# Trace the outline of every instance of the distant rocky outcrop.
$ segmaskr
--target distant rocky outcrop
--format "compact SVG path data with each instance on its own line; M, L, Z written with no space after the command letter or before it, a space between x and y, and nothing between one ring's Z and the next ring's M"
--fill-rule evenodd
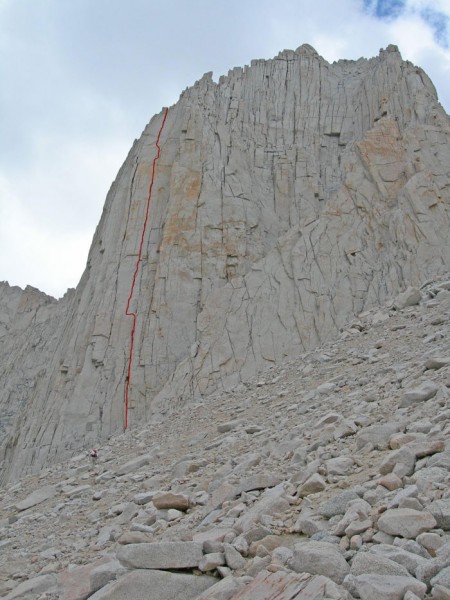
M255 60L248 67L234 69L215 83L209 73L182 94L177 104L170 108L160 140L161 155L157 163L150 218L131 308L138 315L130 387L130 428L221 389L229 390L270 365L279 363L336 336L350 317L388 300L406 287L444 273L450 262L450 120L438 102L434 86L423 71L402 59L396 47L390 46L376 58L328 63L306 44L295 51L285 50L272 60ZM122 430L131 327L125 309L136 262L158 134L164 113L155 116L135 143L109 192L79 286L58 302L29 287L24 291L0 283L1 314L0 434L3 481L11 480Z

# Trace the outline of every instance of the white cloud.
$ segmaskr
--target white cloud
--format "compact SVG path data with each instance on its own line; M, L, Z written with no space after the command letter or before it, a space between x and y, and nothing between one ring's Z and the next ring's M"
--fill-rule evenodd
M75 286L84 268L95 224L99 220L105 196L128 150L128 140L107 140L97 141L67 140L60 136L38 141L36 154L31 166L24 174L16 170L13 176L0 172L0 279L24 287L29 284L57 297L63 295L67 288Z

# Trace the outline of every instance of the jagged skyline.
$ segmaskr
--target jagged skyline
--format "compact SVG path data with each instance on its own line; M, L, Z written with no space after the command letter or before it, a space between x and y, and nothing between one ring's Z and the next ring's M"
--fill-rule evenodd
M197 1L191 7L175 0L161 5L134 0L125 6L118 2L106 2L66 4L48 0L26 5L3 0L0 4L0 24L2 39L0 114L2 131L0 179L0 279L23 287L28 283L58 297L77 284L86 260L88 248L109 187L127 152L133 138L139 136L146 122L163 106L176 102L181 91L207 71L214 70L214 80L234 66L248 64L252 58L271 58L280 50L310 42L326 60L375 56L381 47L396 42L405 58L424 68L436 85L441 103L450 110L450 59L448 23L450 10L446 2L419 0L384 2L346 0L330 7L330 2L281 2L275 14L269 2L229 2L222 4Z

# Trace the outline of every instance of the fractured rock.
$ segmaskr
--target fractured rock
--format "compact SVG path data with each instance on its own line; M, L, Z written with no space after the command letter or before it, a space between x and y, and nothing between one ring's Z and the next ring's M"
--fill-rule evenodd
M414 388L407 389L403 394L402 400L399 405L400 408L408 407L418 403L423 402L432 398L435 396L439 388L434 382L427 380L418 386Z
M116 582L109 584L90 596L90 600L149 600L149 589L153 597L159 600L194 600L203 592L216 583L217 579L206 576L199 577L194 575L178 574L155 570L139 569L126 574Z
M446 531L450 531L450 498L445 499L436 500L429 505L428 509L435 519L438 527Z
M151 543L130 544L121 546L118 550L117 555L118 560L125 566L129 568L142 569L181 569L197 567L203 557L202 544L194 542L155 542Z
M425 584L411 577L371 574L362 574L354 578L356 588L361 600L402 600L407 592L410 591L417 595L420 599L424 598L425 593L427 588Z
M236 68L216 83L208 73L182 94L178 103L154 117L134 144L108 195L80 285L59 301L30 288L22 291L3 282L0 286L2 346L0 360L0 414L7 415L1 433L2 481L10 481L70 454L83 445L100 443L123 430L123 399L130 324L125 312L136 262L150 183L149 165L157 158L151 220L144 242L138 289L130 307L140 313L131 378L132 404L129 416L131 429L149 419L166 417L185 404L205 399L216 390L232 391L270 365L277 365L340 335L341 329L362 312L377 307L379 312L368 317L372 327L382 327L409 314L401 311L390 316L385 304L408 285L416 291L396 300L398 308L418 301L417 287L427 278L444 274L450 259L448 240L448 120L430 80L419 68L405 61L393 46L369 60L327 62L314 51L304 48L284 51L270 61L254 60L246 69ZM231 412L223 414L221 424L236 436L259 435L252 423ZM323 401L339 396L341 383L324 373L316 380L314 392ZM333 367L336 352L321 350L319 365ZM448 290L437 288L432 293L436 305L447 302ZM351 360L383 361L381 352ZM142 467L123 467L115 473L122 477ZM364 331L365 323L359 317L353 331Z
M432 514L428 512L405 508L399 509L390 509L381 515L378 521L378 526L381 531L391 535L397 535L402 537L415 539L420 534L436 527L437 523Z
M58 493L55 487L50 485L39 489L33 492L23 500L18 502L16 505L16 509L20 512L37 505L53 497Z
M48 592L55 592L57 581L55 576L49 574L35 577L21 583L8 594L4 598L4 600L34 600L38 594L42 594Z
M323 542L311 541L294 545L294 555L291 561L289 561L289 567L300 574L305 572L318 575L325 575L337 583L342 583L350 568L348 564L336 546L336 545Z
M337 600L348 600L349 597L345 590L336 585L332 580L324 576L312 576L306 573L296 574L289 572L284 572L280 571L273 573L263 570L256 576L254 580L244 587L236 594L231 597L230 600L262 600L270 598L282 600L289 600L293 599L304 600L311 598L318 600L324 600L327 598L334 598Z
M382 555L374 554L367 552L359 552L353 559L351 563L350 573L355 576L365 574L391 575L409 577L409 572L405 567L390 559Z
M421 295L420 291L416 288L412 287L408 287L405 291L399 294L396 298L394 302L394 307L397 309L403 309L409 306L413 306L418 304L421 300Z
M314 473L299 487L298 492L299 497L303 497L320 492L326 488L326 484L322 477L318 474Z

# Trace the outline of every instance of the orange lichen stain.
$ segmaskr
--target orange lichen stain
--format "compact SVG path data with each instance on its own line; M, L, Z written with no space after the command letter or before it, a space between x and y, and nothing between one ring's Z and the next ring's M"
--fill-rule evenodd
M357 144L358 149L362 160L377 179L381 187L385 189L388 197L394 199L397 193L406 182L407 178L406 171L405 150L401 142L401 137L399 132L397 123L389 119L384 119L379 121L375 127L367 132L362 141Z
M177 198L181 198L185 201L188 200L193 201L198 199L200 193L202 180L202 175L200 172L187 169L178 168L177 170L174 169L172 173L171 186L171 194Z
M376 127L366 132L362 141L357 144L361 152L365 157L369 158L370 162L376 164L379 162L386 162L378 159L383 159L398 160L402 159L404 155L404 151L399 142L400 135L397 123L392 120L386 119L378 122Z
M202 178L200 173L196 172L197 173L192 173L187 182L186 187L186 193L187 199L192 200L197 200L200 194L201 184Z

